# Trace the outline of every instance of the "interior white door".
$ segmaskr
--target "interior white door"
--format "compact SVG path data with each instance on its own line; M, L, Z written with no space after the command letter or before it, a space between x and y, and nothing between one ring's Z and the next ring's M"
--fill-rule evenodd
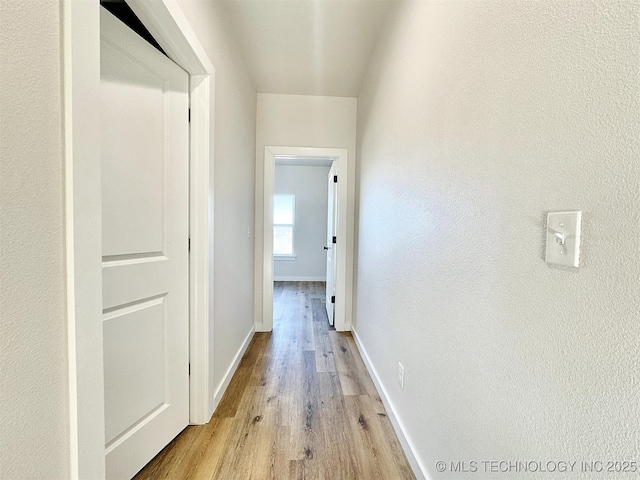
M112 479L131 478L187 425L189 417L188 284L188 74L105 10L101 8L101 159L102 193L103 322L104 340L106 475Z
M337 233L337 182L335 181L337 172L336 162L333 162L328 175L328 191L327 214L327 229L326 256L326 309L330 325L334 325L336 282L336 257L337 249L334 240Z

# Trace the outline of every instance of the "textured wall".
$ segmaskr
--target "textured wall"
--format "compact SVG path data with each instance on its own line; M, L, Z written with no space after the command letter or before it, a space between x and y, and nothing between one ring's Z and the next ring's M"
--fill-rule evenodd
M69 478L69 441L64 259L63 179L61 101L61 68L59 4L55 1L9 0L0 3L0 291L0 479L35 478Z
M225 17L219 3L199 0L179 0L180 6L215 68L215 104L211 106L214 117L211 125L214 133L212 139L214 190L212 197L214 208L214 266L210 272L214 279L213 294L210 298L213 303L214 319L213 339L214 343L214 385L217 390L240 347L253 326L253 251L255 136L256 126L256 92L233 37L227 29ZM248 237L248 228L252 231Z
M433 478L538 478L528 474L479 472L451 474L449 461L518 460L599 460L638 461L640 398L638 339L640 335L640 3L633 1L561 1L406 2L379 43L358 98L358 140L360 187L356 330L427 473ZM544 261L544 217L548 210L583 210L583 247L580 270L548 267ZM406 367L404 391L396 383L397 361ZM447 461L447 473L437 473L435 463ZM575 478L604 478L601 472Z
M269 94L259 93L257 111L256 156L256 187L255 286L255 318L258 323L262 322L263 229L264 161L265 146L344 148L348 150L348 167L350 176L355 176L355 156L357 103L355 98L316 96ZM353 274L353 264L347 263L347 311L352 309L351 286L349 280ZM353 211L355 203L355 191L348 191L348 214ZM347 218L347 225L354 225L354 218Z
M274 194L292 194L296 196L295 211L296 216L294 226L294 252L296 256L295 261L274 261L274 279L296 277L310 277L322 279L326 278L326 254L323 248L326 244L327 226L327 205L328 191L327 180L330 167L314 166L303 166L275 165Z

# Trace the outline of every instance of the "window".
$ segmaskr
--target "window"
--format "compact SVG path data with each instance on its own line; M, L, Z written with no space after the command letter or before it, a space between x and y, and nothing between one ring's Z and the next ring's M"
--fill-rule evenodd
M274 246L274 255L284 255L293 256L294 252L293 237L293 230L295 215L295 195L274 195L273 202Z

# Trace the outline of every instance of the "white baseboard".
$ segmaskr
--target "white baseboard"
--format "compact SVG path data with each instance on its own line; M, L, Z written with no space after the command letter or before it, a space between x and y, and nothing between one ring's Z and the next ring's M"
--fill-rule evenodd
M317 277L295 276L274 276L274 281L287 281L310 282L316 282L320 281L322 282L326 281L326 276Z
M253 326L235 356L233 362L226 371L221 384L214 394L214 413L217 408L234 374L255 333L255 326Z
M381 382L375 369L372 364L366 351L362 344L356 331L352 326L351 331L358 349L387 412L389 418L396 433L414 474L418 480L429 480L426 470L415 454L415 448L412 442L407 438L403 424L399 420L394 407L389 399L386 391Z

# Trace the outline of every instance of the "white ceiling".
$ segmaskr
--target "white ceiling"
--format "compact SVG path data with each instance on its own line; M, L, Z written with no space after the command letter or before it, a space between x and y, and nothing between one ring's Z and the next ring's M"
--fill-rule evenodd
M265 93L342 96L357 96L361 80L379 34L394 5L399 0L221 0L229 19L230 28L236 36L255 81L258 92Z

